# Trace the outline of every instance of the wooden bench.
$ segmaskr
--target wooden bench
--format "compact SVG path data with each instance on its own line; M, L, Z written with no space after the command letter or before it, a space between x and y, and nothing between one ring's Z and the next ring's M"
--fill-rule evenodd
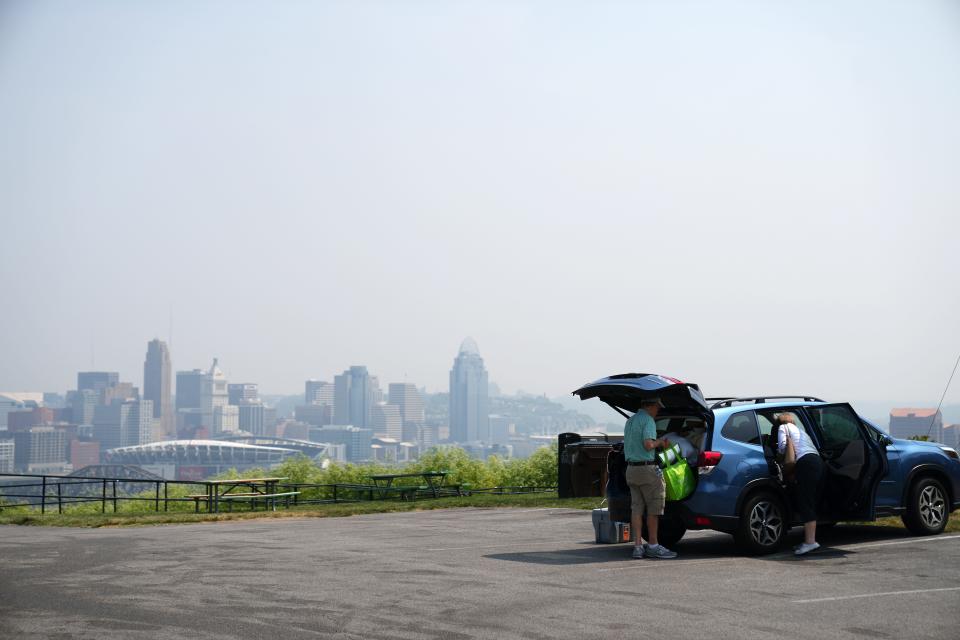
M281 492L266 494L253 492L247 493L230 493L222 495L217 499L222 502L225 501L232 507L233 501L249 501L251 510L253 510L258 499L264 499L265 505L269 503L273 511L276 511L276 498L286 498L286 503L289 504L289 498L300 494L300 491L290 491L286 492Z
M266 494L254 492L242 493L231 493L218 496L214 496L214 500L230 504L232 509L233 501L242 500L250 500L251 510L253 510L256 500L261 498L266 499L274 499L280 497L287 498L289 503L289 497L299 495L300 491L291 491ZM211 497L207 494L194 494L186 496L195 501L195 513L199 513L199 505L201 501L207 502ZM276 500L271 500L272 509L276 511Z

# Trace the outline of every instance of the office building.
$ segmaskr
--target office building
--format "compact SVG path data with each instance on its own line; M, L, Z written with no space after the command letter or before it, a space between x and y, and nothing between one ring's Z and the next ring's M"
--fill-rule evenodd
M94 439L100 442L101 450L105 450L118 447L139 445L148 443L152 440L153 414L152 402L148 400L117 400L109 405L101 405L96 408L94 416L93 433Z
M233 433L240 430L239 409L238 405L224 404L214 408L212 434L228 433Z
M26 431L35 426L43 426L53 424L55 420L54 415L54 410L46 407L33 407L25 410L12 411L7 414L7 430L11 432Z
M393 439L398 442L403 439L403 422L401 416L400 408L396 405L380 402L375 404L371 407L370 422L370 426L376 437Z
M59 473L70 470L67 458L67 445L68 439L66 431L55 427L44 426L40 427L32 427L28 430L14 434L14 466L16 471L22 473Z
M178 435L194 434L202 425L202 399L205 374L200 368L189 371L179 371L176 375L176 391L175 398L176 420L176 427Z
M177 411L184 409L201 409L202 403L204 372L198 368L190 371L179 371L176 375L176 386L175 407Z
M15 465L15 439L9 437L0 439L0 474L5 473L14 473Z
M254 383L234 383L227 385L228 403L232 405L239 405L243 402L255 402L259 401L258 385Z
M350 394L349 399L350 423L354 426L362 428L368 427L370 422L370 406L373 401L373 396L370 377L365 366L352 366L349 371L350 379Z
M450 440L458 443L485 441L489 438L488 413L488 375L475 341L468 337L462 343L450 374L450 414Z
M75 439L69 442L69 460L73 470L78 470L88 466L100 464L100 443L96 441Z
M202 382L201 399L202 426L212 429L214 433L218 432L214 423L217 410L227 406L229 398L227 387L227 381L224 374L218 365L218 359L214 358L211 366L203 378ZM239 427L237 423L233 430ZM221 417L221 427L223 422Z
M166 343L158 339L154 339L148 343L144 367L143 399L153 402L153 416L157 429L157 439L168 439L176 436L176 421L172 401L171 361L168 347Z
M331 426L311 429L309 435L313 441L346 446L346 459L350 462L362 462L371 459L372 453L371 446L373 435L373 430L349 426Z
M92 390L100 394L104 389L115 386L119 383L119 372L101 372L90 371L86 372L78 372L77 377L77 391L87 389Z
M425 413L423 397L414 384L406 383L389 383L388 388L388 400L389 404L397 406L400 411L404 432L403 440L409 442L418 442L419 440L410 438L407 436L419 432L419 427L425 423Z
M335 403L334 385L326 381L310 379L305 382L305 404L327 404L333 407Z
M418 428L418 436L417 441L420 445L422 449L425 449L437 446L441 439L439 426L435 424L427 423Z
M333 424L333 406L326 404L309 404L305 405L298 405L295 409L295 420L315 426L327 426Z
M266 411L263 403L259 401L242 401L237 405L239 430L245 432L255 435L262 436L268 435L266 428Z
M350 385L351 379L348 371L343 374L334 377L334 424L339 425L350 425Z
M351 425L363 428L368 426L370 422L370 410L372 405L380 400L381 394L376 376L370 376L365 366L352 366L341 375L335 376L334 385L334 424L341 425Z
M892 437L905 439L917 436L929 436L932 441L943 442L943 420L940 411L932 408L893 408L890 413L889 432Z
M117 400L122 401L139 399L139 389L129 382L118 382L117 384L104 388L100 393L100 404L108 405Z
M95 408L99 403L100 393L91 389L82 389L69 392L67 401L71 411L71 421L76 424L81 425L92 425Z

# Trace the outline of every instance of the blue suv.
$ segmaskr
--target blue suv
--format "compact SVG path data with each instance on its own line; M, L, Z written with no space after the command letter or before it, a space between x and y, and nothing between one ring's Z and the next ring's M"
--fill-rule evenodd
M572 392L583 400L597 397L627 418L645 398L660 397L665 406L656 418L658 433L688 430L691 425L698 427L697 487L686 499L667 503L659 534L662 543L671 547L690 529L711 529L733 534L738 544L748 552L759 554L774 552L782 545L790 527L799 524L775 456L777 414L790 412L817 445L826 470L818 520L827 524L843 520L866 521L897 514L914 535L932 535L944 531L950 513L960 505L960 457L955 449L935 443L894 439L857 414L848 403L829 403L811 396L776 396L705 399L697 385L657 374L630 373L606 377Z

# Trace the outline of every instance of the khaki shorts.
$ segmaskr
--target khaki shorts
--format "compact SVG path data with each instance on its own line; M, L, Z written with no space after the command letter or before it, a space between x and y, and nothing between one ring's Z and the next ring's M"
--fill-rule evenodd
M631 507L634 515L642 515L645 511L647 515L663 515L665 499L665 483L659 468L655 465L644 465L642 466L628 466L626 472L626 480L631 492Z

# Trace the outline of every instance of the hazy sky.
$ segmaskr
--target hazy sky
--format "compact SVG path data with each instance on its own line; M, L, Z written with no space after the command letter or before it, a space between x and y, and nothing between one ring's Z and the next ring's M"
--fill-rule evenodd
M5 2L0 7L0 390L66 390L80 369L109 369L140 385L147 340L167 337L173 308L173 368L207 367L215 355L231 380L259 382L265 392L299 392L306 377L330 378L351 364L366 364L384 383L405 380L443 391L459 343L470 334L501 388L557 395L612 372L651 371L698 382L709 395L806 391L839 400L938 401L960 347L960 2L494 2L272 2ZM956 381L946 401L960 402Z

